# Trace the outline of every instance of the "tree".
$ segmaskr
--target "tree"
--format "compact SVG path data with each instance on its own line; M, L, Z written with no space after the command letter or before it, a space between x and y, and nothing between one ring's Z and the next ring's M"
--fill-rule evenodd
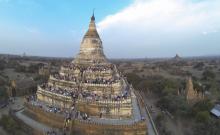
M203 62L200 62L198 63L192 67L195 69L202 70L205 65Z
M197 113L195 118L197 122L206 123L210 120L210 115L208 111L201 111Z
M134 73L129 73L125 76L127 76L128 82L134 85L135 88L141 80L142 80L139 76Z
M21 132L18 131L22 129L18 126L20 125L16 123L10 116L6 115L2 115L2 118L0 120L0 125L9 133L13 135L17 135Z
M15 71L18 72L26 72L26 67L22 65L18 65L15 67Z
M171 94L168 95L163 97L157 102L157 106L158 106L164 110L168 110L170 113L175 114L182 114L184 115L188 113L189 107L186 102L184 97L178 96Z
M32 73L34 73L38 72L39 68L41 65L42 64L32 64L27 68L27 72Z
M214 105L213 104L210 100L202 100L196 103L196 104L192 106L192 114L194 117L197 113L205 111L210 111L211 109L211 107L212 109Z
M197 135L219 135L220 133L220 129L219 131L220 125L220 121L217 119L211 119L213 118L209 119L209 121L205 123L200 122L195 124L194 127L194 134Z
M5 87L0 87L0 100L6 100L8 97L8 95Z
M214 79L215 77L215 73L213 71L209 70L205 70L202 75L203 75L203 79L205 80Z
M5 61L1 60L0 61L0 70L4 70L6 66L6 65Z

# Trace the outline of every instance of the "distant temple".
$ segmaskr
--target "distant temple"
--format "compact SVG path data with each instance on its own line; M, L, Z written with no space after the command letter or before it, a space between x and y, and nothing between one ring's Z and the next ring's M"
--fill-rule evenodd
M181 60L181 58L177 53L174 58L172 59L174 60L178 60L176 61Z
M71 63L62 65L58 74L50 75L49 80L47 83L39 85L36 93L37 97L35 101L31 101L31 104L27 103L26 106L28 111L37 117L43 122L58 128L64 128L67 132L93 135L117 134L121 135L130 134L147 135L147 130L146 121L142 118L139 104L133 88L128 83L126 79L120 75L116 66L108 61L103 51L102 41L96 29L94 13L90 20L89 28L82 40L79 53Z
M188 77L186 81L186 91L185 89L186 93L186 99L188 103L194 103L198 101L203 98L202 94L198 92L198 91L194 89L193 84L192 78L190 77Z

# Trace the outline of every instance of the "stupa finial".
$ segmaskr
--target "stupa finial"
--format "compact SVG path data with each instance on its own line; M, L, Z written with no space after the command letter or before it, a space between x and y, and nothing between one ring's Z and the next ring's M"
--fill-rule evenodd
M93 21L95 21L95 17L94 12L95 12L95 8L94 7L93 12L91 19Z

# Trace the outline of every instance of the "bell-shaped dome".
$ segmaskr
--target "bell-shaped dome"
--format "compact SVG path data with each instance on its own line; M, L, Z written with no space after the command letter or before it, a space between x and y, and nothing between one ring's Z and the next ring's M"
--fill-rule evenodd
M95 18L94 13L91 18L90 25L89 23L89 28L84 36L84 38L88 38L86 37L91 38L100 38L96 28L95 22Z
M90 21L89 27L86 33L83 38L81 43L80 50L79 54L78 54L73 62L79 64L96 64L94 63L104 64L108 63L103 51L102 41L101 40L97 31L95 23L95 18L94 14L93 14Z

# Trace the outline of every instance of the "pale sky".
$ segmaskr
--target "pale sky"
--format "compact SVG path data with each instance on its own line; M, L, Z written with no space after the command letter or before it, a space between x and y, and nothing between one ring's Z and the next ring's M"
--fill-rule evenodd
M104 51L109 58L134 58L157 57L172 57L177 53L181 56L193 56L220 55L220 0L113 0L109 1L97 0L76 0L72 1L68 0L0 0L0 53L21 54L24 52L28 55L63 57L73 57L78 53L82 37L88 27L88 25L93 8L95 8L96 23L101 38L103 42Z

